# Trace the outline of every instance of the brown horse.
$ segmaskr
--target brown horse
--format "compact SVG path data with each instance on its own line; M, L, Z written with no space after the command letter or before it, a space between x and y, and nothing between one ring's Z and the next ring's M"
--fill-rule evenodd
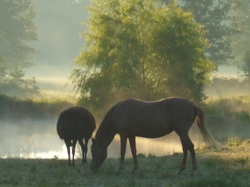
M71 108L64 110L60 115L57 124L57 132L60 138L64 140L67 148L68 156L68 163L69 167L71 165L70 152L70 148L72 145L72 165L75 166L74 158L75 152L75 147L78 140L82 150L82 163L86 163L87 161L87 153L88 147L87 149L89 139L90 139L95 128L96 127L95 120L92 114L86 109L82 107L71 107ZM83 142L83 137L85 140L85 145Z
M121 158L119 170L120 172L124 167L124 155L125 157L127 139L129 139L132 154L134 161L134 167L133 171L139 169L136 154L136 137L154 138L161 137L174 131L179 135L182 144L183 152L183 160L181 168L177 173L184 172L187 158L188 150L191 154L193 171L197 169L196 162L196 157L193 143L191 141L188 134L190 128L194 122L196 120L203 137L206 142L217 147L219 145L212 137L207 130L205 124L204 114L201 109L185 99L181 98L171 98L153 102L148 102L131 99L119 102L109 110L99 127L96 134L95 139L92 139L93 143L91 148L92 154L92 158L91 169L96 172L107 156L107 148L117 133L120 135L121 149Z

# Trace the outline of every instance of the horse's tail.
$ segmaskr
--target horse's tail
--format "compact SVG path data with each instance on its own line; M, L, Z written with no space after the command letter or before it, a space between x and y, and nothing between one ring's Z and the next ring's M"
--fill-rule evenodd
M197 124L200 130L204 140L205 140L205 142L211 146L212 146L217 149L221 149L222 145L221 147L220 143L215 140L207 129L205 123L205 116L203 112L199 107L195 106L196 112L197 112L196 119Z

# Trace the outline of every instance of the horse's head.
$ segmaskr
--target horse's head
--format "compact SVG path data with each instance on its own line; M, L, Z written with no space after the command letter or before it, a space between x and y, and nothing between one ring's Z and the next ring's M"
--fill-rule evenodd
M94 139L92 139L92 143L93 143L91 148L92 156L91 170L93 171L97 171L102 164L105 159L106 159L107 155L107 147L102 144L98 142Z

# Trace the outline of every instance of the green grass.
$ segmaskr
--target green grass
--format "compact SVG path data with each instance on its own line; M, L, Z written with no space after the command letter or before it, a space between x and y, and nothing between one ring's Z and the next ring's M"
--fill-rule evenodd
M138 171L134 174L132 172L133 164L132 159L126 159L125 168L121 174L115 174L119 163L119 159L115 159L107 158L98 173L91 172L89 167L91 160L88 160L88 165L81 165L81 161L77 160L75 168L67 166L67 160L49 159L0 159L0 186L39 186L43 187L50 186L95 186L100 187L104 186L113 187L134 187L132 186L153 187L211 187L247 187L250 183L250 139L242 142L238 145L233 147L228 145L219 151L206 149L201 150L197 150L198 169L193 177L189 176L191 165L190 157L188 157L187 169L182 175L175 175L178 169L182 159L182 154L176 154L160 157L139 155L138 159L140 167Z

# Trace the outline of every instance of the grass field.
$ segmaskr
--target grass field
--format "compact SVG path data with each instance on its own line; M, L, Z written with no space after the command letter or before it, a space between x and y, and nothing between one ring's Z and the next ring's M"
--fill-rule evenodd
M159 147L163 151L163 144L153 144L148 145L153 153L146 156L141 154L144 150L145 144L138 144L138 158L140 169L134 174L132 174L133 163L131 158L127 158L125 165L125 170L120 174L115 174L119 164L119 159L109 158L105 161L98 173L92 173L89 168L91 160L88 160L88 164L82 166L80 160L77 160L75 168L67 166L67 160L58 159L57 157L49 159L26 159L14 158L0 159L0 187L5 186L39 186L43 187L50 186L93 186L100 187L104 186L111 187L131 187L135 186L150 187L241 187L250 187L250 181L250 98L248 96L238 98L212 99L207 102L204 108L208 128L216 140L225 145L222 150L204 149L196 146L198 169L193 177L189 176L191 165L191 159L189 154L187 165L187 169L182 175L176 175L182 160L182 153L165 152L169 156L154 156L154 149ZM6 129L1 120L0 143L0 154L7 155L8 151L14 150L18 151L28 147L41 151L51 147L58 137L55 130L56 118L48 120L48 116L57 116L58 112L64 107L70 105L70 103L58 102L47 102L17 101L13 99L0 98L2 104L0 110L8 114L8 110L15 110L11 114L15 116L13 123L6 123ZM45 122L35 119L20 121L19 116L29 117L31 116L40 117L41 113ZM195 140L200 133L197 129L191 130L191 139ZM53 139L47 140L48 138L46 129L53 129L48 132L52 133ZM119 147L115 147L114 152L117 157L119 154ZM171 138L166 140L167 147ZM16 137L15 142L12 137ZM128 154L131 151L127 149Z
M91 160L88 160L88 165L81 165L80 160L77 160L75 168L67 166L67 160L58 160L57 158L49 159L0 159L0 186L39 186L43 187L50 186L95 186L100 187L104 186L111 187L139 186L146 187L148 186L161 187L246 187L250 185L250 140L242 140L238 138L230 138L222 150L201 149L197 151L198 169L193 177L188 176L191 166L191 161L189 157L186 171L180 175L175 175L182 160L182 154L177 153L169 156L157 157L152 155L146 156L140 154L138 157L140 168L134 175L132 171L133 164L132 159L127 159L125 165L125 170L120 174L115 174L118 167L119 159L107 159L102 166L98 173L91 172L89 167Z

